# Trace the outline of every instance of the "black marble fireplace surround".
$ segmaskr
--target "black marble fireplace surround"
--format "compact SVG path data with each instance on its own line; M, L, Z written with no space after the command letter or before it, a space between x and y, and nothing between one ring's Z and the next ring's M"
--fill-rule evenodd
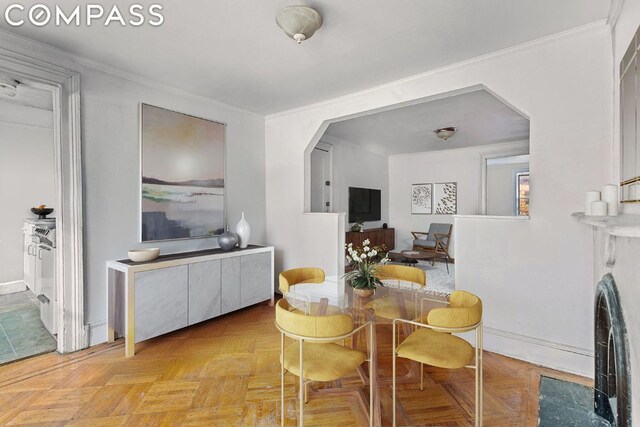
M596 287L595 304L595 382L594 405L595 413L607 420L614 426L631 426L631 366L629 362L629 348L626 329L615 281L611 274L606 274Z

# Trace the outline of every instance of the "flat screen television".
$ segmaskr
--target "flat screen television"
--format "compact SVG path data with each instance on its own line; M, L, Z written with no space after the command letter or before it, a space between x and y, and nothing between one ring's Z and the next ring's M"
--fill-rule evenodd
M358 221L377 221L381 220L381 190L360 188L354 187L349 187L349 216L348 221L351 223Z

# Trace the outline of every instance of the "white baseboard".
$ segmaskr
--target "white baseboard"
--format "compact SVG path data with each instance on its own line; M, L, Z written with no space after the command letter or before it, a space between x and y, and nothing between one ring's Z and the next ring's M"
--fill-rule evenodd
M490 351L527 362L557 370L592 378L594 377L594 358L592 350L570 346L497 329L484 327L484 349Z
M103 343L107 341L107 325L105 321L98 322L92 323L88 325L89 332L88 333L88 345L92 346Z
M557 370L593 378L594 360L593 351L556 343L492 328L484 327L484 349L493 352L527 362ZM89 347L106 342L107 332L106 320L89 324Z
M22 280L17 280L19 281L14 281L10 282L0 283L0 295L9 294L19 292L26 291L27 289L26 283Z

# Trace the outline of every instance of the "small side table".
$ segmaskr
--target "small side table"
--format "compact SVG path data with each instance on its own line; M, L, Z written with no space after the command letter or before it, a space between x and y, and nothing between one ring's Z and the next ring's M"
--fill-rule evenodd
M432 266L438 254L433 251L405 250L398 252L389 252L388 255L390 259L396 262L400 262L408 265L417 264L419 260L432 260ZM449 268L448 266L449 262L448 255L443 257L445 261L448 274L449 272Z
M388 252L388 256L391 261L395 262L402 263L408 266L417 264L418 260L414 258L406 257L402 252L398 252L394 251L392 252Z

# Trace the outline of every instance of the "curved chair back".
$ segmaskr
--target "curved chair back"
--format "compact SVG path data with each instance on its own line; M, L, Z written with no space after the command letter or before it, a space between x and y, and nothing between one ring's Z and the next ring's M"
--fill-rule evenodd
M452 233L452 224L438 223L431 223L429 228L428 235L426 239L427 241L431 241L436 242L436 234L443 235L441 238L442 245L448 246L450 237Z
M450 297L450 302L448 307L432 309L427 316L427 321L429 325L449 328L461 328L474 326L482 320L482 302L480 298L473 294L462 290L455 290Z
M319 268L309 267L305 267L303 268L297 268L284 271L279 275L279 290L282 292L289 292L290 287L302 283L321 283L325 281L325 274L323 270Z
M306 315L294 310L294 308L283 298L278 301L276 305L276 324L286 333L300 337L307 338L327 338L341 336L347 334L353 330L353 320L351 316L346 314L339 314L323 316Z
M414 267L398 265L379 265L376 269L376 276L381 280L394 280L405 281L417 284L424 287L426 284L426 274L424 270Z

